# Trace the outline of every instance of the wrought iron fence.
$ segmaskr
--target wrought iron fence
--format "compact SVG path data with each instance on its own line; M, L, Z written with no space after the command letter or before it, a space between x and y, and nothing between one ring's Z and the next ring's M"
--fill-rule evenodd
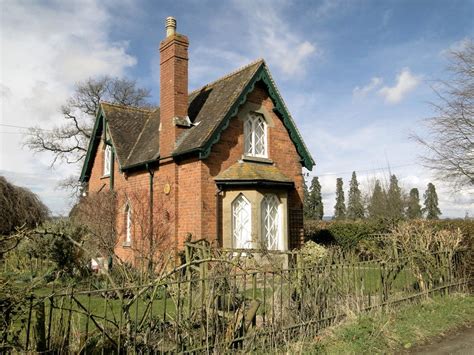
M470 281L466 275L466 252L448 253L437 253L427 262L401 257L389 262L333 260L329 262L307 265L290 253L289 267L281 267L280 263L255 262L255 257L247 251L219 251L218 258L207 248L188 249L186 266L171 273L165 278L142 285L111 287L106 283L103 288L84 287L32 294L23 312L10 320L2 335L3 350L94 353L98 350L110 353L143 352L187 352L265 349L277 349L283 342L297 334L313 334L351 312L356 313L373 308L403 302L437 292L444 293L464 288Z

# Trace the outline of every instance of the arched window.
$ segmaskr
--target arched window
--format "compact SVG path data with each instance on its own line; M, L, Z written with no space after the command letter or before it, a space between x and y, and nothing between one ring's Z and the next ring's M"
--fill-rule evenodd
M272 194L268 194L264 196L261 204L262 218L262 235L263 241L266 246L268 250L279 250L283 249L283 245L281 229L281 220L280 203L276 195Z
M107 144L105 148L104 154L104 158L103 175L106 176L110 175L111 166L112 158L112 150L111 146Z
M262 157L267 157L267 125L262 115L254 112L250 112L244 124L245 155L251 156Z
M129 203L128 202L125 209L126 217L126 232L124 244L127 245L131 245L132 239L132 211L131 207Z
M252 248L251 231L251 205L249 201L241 194L232 202L232 226L233 248L239 249L244 248Z

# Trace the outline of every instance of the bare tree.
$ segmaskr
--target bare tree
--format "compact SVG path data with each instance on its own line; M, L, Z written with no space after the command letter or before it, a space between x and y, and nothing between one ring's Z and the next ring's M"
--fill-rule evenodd
M425 137L417 135L413 137L416 141L426 148L427 152L423 158L423 164L435 172L440 179L450 182L455 187L470 186L474 185L474 43L471 39L463 42L463 47L450 53L451 64L447 67L452 77L445 81L438 81L439 87L433 89L438 97L438 103L432 103L437 115L426 120L429 134Z
M45 130L39 127L31 128L27 134L25 142L26 146L36 152L47 152L52 153L53 157L51 164L53 166L58 162L76 165L83 161L85 157L99 103L103 100L124 105L139 106L149 106L148 99L150 95L150 90L139 88L134 80L116 78L107 76L97 78L90 78L83 82L77 83L73 94L61 108L64 119L63 124L55 127L51 130ZM74 187L78 179L74 177L63 183L61 187Z

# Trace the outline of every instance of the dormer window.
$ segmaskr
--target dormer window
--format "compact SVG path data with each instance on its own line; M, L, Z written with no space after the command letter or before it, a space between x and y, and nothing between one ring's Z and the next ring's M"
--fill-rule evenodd
M247 156L260 157L267 158L267 124L264 118L260 113L250 112L247 117L244 124L245 150L244 154Z
M112 149L110 145L106 145L104 153L104 159L103 174L104 176L108 176L110 175L112 159Z

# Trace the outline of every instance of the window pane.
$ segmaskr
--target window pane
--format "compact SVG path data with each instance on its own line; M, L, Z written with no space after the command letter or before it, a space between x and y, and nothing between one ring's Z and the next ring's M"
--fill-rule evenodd
M105 151L104 154L104 167L103 171L104 175L108 175L110 174L111 158L111 147L110 145L106 145Z
M255 154L264 156L266 155L265 132L265 124L262 118L260 117L259 116L255 122Z
M238 249L241 248L251 248L251 208L250 204L243 195L239 195L232 204L233 224L233 247Z
M131 214L132 214L131 210L129 206L127 206L126 211L127 215L126 224L126 242L128 245L131 241L132 235L132 218Z
M281 248L280 241L281 236L280 229L280 223L279 202L277 197L273 194L265 195L265 196L262 202L262 216L263 234L264 242L269 250L277 250Z
M246 120L244 124L244 146L245 144L244 150L244 154L248 155L252 155L253 153L252 134L253 136L252 121L250 117Z

